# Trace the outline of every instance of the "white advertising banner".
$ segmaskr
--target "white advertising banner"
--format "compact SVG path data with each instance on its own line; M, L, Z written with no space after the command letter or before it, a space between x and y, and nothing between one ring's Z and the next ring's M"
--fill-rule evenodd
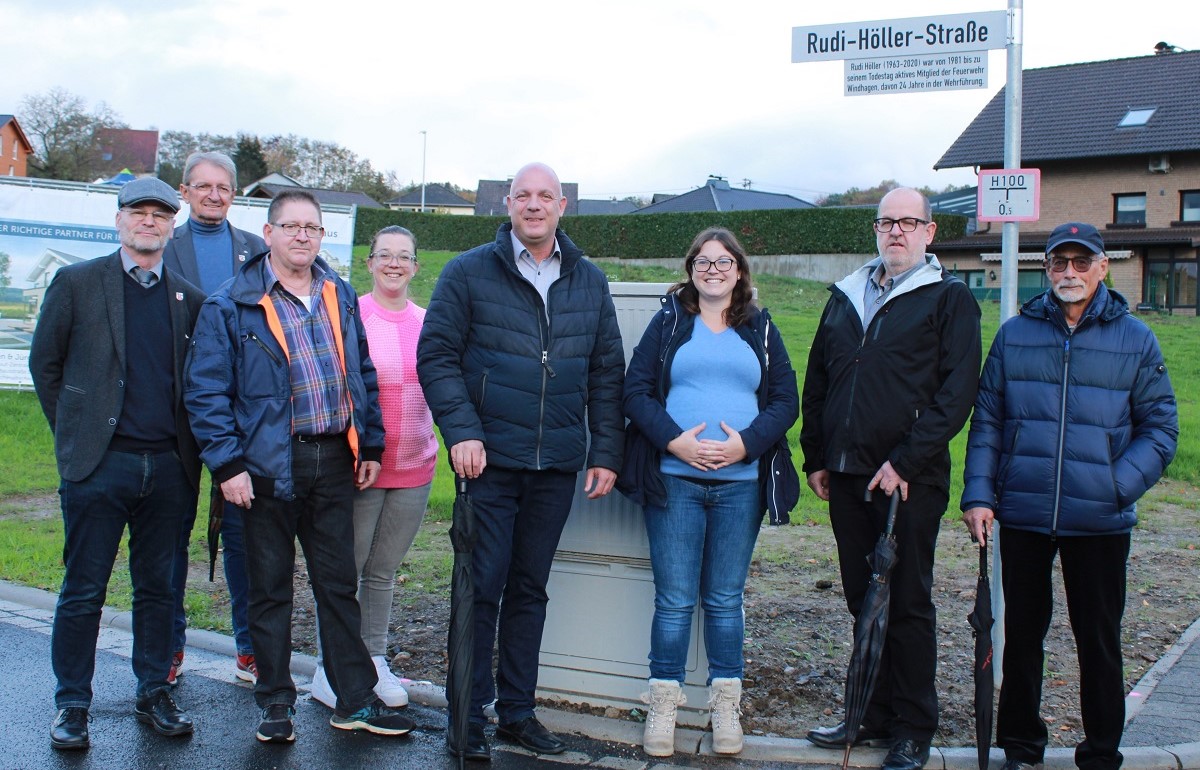
M45 289L59 267L113 253L119 246L115 220L119 187L0 177L0 268L7 258L7 271L0 273L0 387L32 387L32 380L28 370L29 349ZM327 228L320 255L347 280L352 260L354 208L347 206L323 206L323 224ZM268 200L237 198L229 211L228 220L235 226L260 235L267 216ZM186 204L175 220L182 224L189 214Z

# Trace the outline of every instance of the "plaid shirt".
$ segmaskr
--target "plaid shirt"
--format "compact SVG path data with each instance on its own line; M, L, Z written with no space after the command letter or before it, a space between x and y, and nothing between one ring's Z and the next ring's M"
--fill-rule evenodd
M301 301L285 289L275 276L268 260L266 266L271 284L269 296L278 314L288 348L293 410L292 431L294 435L318 435L342 433L349 428L351 416L351 406L345 377L338 354L331 322L320 293L327 277L315 269L310 292L311 310L307 309Z

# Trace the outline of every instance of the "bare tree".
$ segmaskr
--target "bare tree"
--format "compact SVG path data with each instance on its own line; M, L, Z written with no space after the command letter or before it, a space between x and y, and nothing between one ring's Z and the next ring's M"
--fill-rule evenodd
M103 159L96 138L96 130L103 128L127 128L119 115L102 101L90 112L83 98L60 87L55 87L43 94L28 94L22 101L20 118L21 124L34 146L34 153L29 159L30 176L63 180L90 181L103 171Z

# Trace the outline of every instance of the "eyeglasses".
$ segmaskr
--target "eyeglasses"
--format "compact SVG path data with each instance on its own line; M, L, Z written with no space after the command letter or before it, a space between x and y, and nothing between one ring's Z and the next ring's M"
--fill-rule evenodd
M142 210L125 207L120 210L127 215L136 219L144 220L152 218L156 224L163 224L174 221L175 215L169 212L158 210Z
M296 237L302 229L310 238L316 238L322 236L325 232L325 227L317 225L301 225L297 223L269 223L274 227L280 228L287 237Z
M724 273L729 271L735 263L735 259L727 258L720 258L714 261L706 258L697 258L693 260L692 266L695 272L703 273L710 272L711 267L715 266L717 271Z
M909 217L896 219L888 218L878 218L873 220L873 226L875 231L881 233L890 233L895 225L899 225L901 231L907 233L915 232L919 225L927 225L930 221L919 218Z
M1057 256L1049 256L1044 261L1044 266L1048 268L1051 272L1060 273L1065 271L1069 262L1076 273L1083 273L1089 270L1096 260L1093 256L1078 256L1069 258Z
M223 198L229 197L233 194L233 190L230 186L224 185L214 185L207 183L199 184L187 184L186 186L199 194L203 197L207 196L215 189L219 196Z
M368 258L377 260L379 264L390 265L409 266L418 262L416 255L404 253L394 255L386 253L374 253L368 255Z

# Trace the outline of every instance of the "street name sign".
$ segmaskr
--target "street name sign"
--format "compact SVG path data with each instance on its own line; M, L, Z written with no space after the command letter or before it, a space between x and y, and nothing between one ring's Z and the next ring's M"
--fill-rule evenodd
M989 11L928 17L839 23L805 27L793 27L792 63L851 59L892 58L978 51L1006 48L1007 42L1007 11Z
M980 171L978 179L977 210L977 220L985 222L1016 222L1037 221L1040 217L1040 169L999 169Z
M844 96L912 92L944 91L988 88L988 50L1007 47L1007 12L990 11L939 16L832 24L793 28L792 62L844 60Z

